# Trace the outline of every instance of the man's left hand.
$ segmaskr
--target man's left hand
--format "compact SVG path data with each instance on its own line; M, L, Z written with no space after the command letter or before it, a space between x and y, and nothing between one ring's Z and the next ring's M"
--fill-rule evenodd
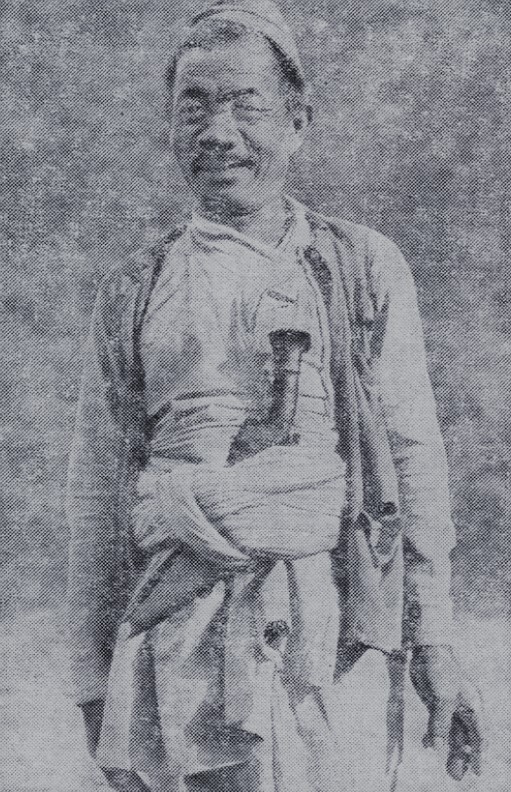
M448 773L457 780L461 780L469 769L478 774L480 773L482 740L482 706L480 694L474 684L466 678L451 648L447 646L422 646L414 648L410 667L410 674L414 687L429 711L428 727L424 740L424 746L435 748L445 759Z

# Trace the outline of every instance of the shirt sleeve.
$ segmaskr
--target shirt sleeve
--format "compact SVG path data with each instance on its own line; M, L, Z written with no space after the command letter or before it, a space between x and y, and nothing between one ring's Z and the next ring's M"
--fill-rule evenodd
M119 547L117 537L120 449L123 437L109 407L109 383L102 370L98 341L98 330L101 326L97 307L87 344L73 440L68 472L67 510L70 533L68 584L68 620L72 678L78 704L105 697L110 662L114 583Z
M451 517L446 456L436 414L436 407L427 369L423 335L414 282L408 266L397 247L382 238L381 247L375 258L375 275L382 304L378 306L388 314L379 363L379 373L383 406L390 444L398 479L400 502L404 526L405 576L405 634L414 645L452 644L452 603L450 595L451 572L450 553L455 544L455 532Z

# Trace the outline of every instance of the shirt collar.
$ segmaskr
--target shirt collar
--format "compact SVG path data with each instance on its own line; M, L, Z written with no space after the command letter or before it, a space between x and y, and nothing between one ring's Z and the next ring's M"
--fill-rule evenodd
M274 259L278 257L296 254L297 250L303 250L310 244L311 234L309 224L306 217L306 210L304 206L293 198L286 196L286 201L291 217L291 221L285 234L277 246L273 247L251 236L242 233L230 226L212 221L204 217L196 211L193 212L189 229L192 235L214 244L224 241L236 242L268 259Z

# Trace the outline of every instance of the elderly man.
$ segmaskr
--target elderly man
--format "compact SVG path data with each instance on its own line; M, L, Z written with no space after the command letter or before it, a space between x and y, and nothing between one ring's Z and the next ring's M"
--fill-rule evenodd
M316 214L285 194L290 159L300 147L311 118L302 66L290 31L274 3L216 0L191 20L168 71L174 153L195 199L192 217L143 259L115 269L101 284L92 323L69 473L71 650L74 678L91 752L115 788L130 790L250 790L284 792L395 789L403 744L403 675L410 648L412 682L430 712L426 743L437 749L453 779L478 768L480 740L475 715L451 648L450 553L455 539L449 511L446 462L427 371L414 287L407 265L393 243L367 228Z

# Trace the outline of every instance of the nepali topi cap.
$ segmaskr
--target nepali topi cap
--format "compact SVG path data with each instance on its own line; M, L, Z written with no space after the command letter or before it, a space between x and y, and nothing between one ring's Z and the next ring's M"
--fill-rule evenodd
M213 18L240 23L249 29L261 34L271 42L293 69L299 81L304 84L305 76L295 39L279 8L273 0L214 0L207 4L203 11L193 17L190 23L191 29L204 20Z

